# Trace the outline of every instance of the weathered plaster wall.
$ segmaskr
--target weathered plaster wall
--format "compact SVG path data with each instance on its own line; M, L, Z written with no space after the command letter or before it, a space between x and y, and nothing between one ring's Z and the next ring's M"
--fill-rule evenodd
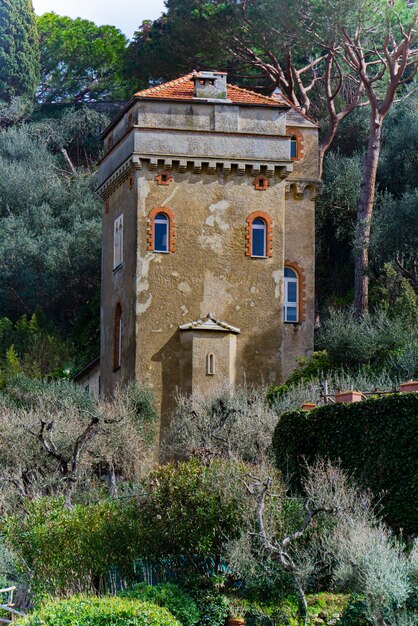
M101 390L105 395L113 391L116 387L135 377L135 309L136 257L135 252L137 243L136 230L137 194L135 188L135 173L132 189L129 188L129 178L124 178L110 193L105 200L102 221L103 236L102 259L101 314ZM114 373L113 369L114 323L115 309L119 301L122 307L122 367ZM123 264L113 271L113 237L114 221L122 212L124 217L124 239L123 243L124 255Z
M236 340L236 383L269 384L282 382L295 366L295 358L313 349L314 291L314 185L317 178L317 129L298 113L291 112L287 125L300 128L303 135L304 157L292 165L285 113L273 107L246 107L205 103L175 103L154 100L134 102L131 129L126 114L112 131L117 144L101 163L99 175L102 196L108 199L108 212L103 215L102 350L102 385L106 394L130 378L153 388L165 423L173 407L178 388L189 394L193 388L193 333L179 332L178 325L206 316L209 311L217 318L242 329ZM283 268L285 259L298 264L303 270L305 278L305 320L299 324L283 324ZM246 257L246 217L254 211L264 211L272 216L272 256L265 259ZM168 208L175 213L176 251L168 254L148 251L149 213L157 207ZM123 306L122 368L113 373L113 323L115 306L119 300ZM124 265L112 272L114 220L122 211L124 215ZM269 171L269 188L258 192L252 183L260 164L263 172ZM155 177L167 166L173 179L168 186L158 184ZM133 188L129 190L128 175L134 176ZM227 160L235 161L231 170ZM294 167L286 180L281 179Z
M217 331L183 331L181 335L189 332L193 335L192 340L192 392L208 392L215 389L218 389L224 385L234 385L236 381L236 356L237 336L234 334ZM212 375L207 373L207 354L214 354L214 374Z
M141 171L138 213L137 320L137 348L136 365L137 377L144 383L151 386L162 403L163 413L167 413L171 408L176 386L182 384L179 373L181 357L178 325L207 315L210 310L215 317L242 329L237 344L237 381L256 384L278 382L281 376L280 351L282 339L282 326L281 322L282 294L280 283L284 254L284 181L271 179L271 185L267 191L255 191L251 177L198 174L173 172L174 181L166 188L155 183L153 172ZM176 253L162 254L147 251L147 215L156 206L167 206L176 214ZM246 243L246 216L257 209L267 212L273 217L273 257L264 259L251 258L245 255Z

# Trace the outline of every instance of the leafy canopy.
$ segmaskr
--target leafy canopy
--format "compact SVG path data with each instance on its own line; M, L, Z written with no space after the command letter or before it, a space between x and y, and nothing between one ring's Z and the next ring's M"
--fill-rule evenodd
M39 78L39 57L38 36L33 8L31 0L0 0L0 100L10 103L13 98L21 96L31 100L34 95Z
M109 98L119 99L124 91L119 72L127 41L125 36L114 26L98 26L87 20L59 16L54 13L48 13L38 18L38 26L40 37L41 65L41 78L36 97L40 103L57 102L69 102L92 101Z

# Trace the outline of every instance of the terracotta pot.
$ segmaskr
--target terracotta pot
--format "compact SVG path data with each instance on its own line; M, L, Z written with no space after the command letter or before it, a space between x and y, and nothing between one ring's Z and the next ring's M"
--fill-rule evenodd
M338 403L345 403L358 402L363 400L364 396L361 392L353 391L348 391L342 392L335 394L335 402Z
M229 618L227 623L228 625L229 626L245 626L245 619L243 618Z
M302 410L311 410L315 408L316 408L317 405L314 403L306 402L301 405Z
M415 381L411 380L407 382L400 385L400 389L401 393L407 393L414 392L418 391L418 381Z

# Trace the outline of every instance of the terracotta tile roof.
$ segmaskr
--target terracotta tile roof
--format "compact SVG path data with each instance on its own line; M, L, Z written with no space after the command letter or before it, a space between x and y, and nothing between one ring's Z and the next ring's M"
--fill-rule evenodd
M137 92L134 96L142 98L154 98L184 100L193 100L194 84L192 79L195 73L191 73L169 82ZM228 84L227 87L227 96L233 103L278 106L288 106L288 103L275 97L270 97L259 94L252 91Z

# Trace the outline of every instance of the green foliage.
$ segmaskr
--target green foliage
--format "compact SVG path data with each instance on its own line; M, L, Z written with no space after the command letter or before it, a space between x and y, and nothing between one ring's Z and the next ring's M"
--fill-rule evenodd
M418 185L416 155L418 151L418 108L416 99L411 98L404 103L394 106L386 121L383 133L382 150L379 164L378 177L380 187L399 200L407 192L413 191ZM410 226L415 226L411 221Z
M382 496L383 513L393 527L404 528L408 532L416 532L418 528L417 512L413 504L417 499L416 452L418 444L418 393L390 395L379 399L371 399L349 404L326 405L312 411L295 411L283 414L276 428L273 443L278 467L297 483L301 478L305 461L311 463L317 458L329 458L335 462L341 461L342 467L355 477L360 484L371 489L376 497Z
M73 325L81 306L93 299L100 279L101 207L94 193L95 184L91 177L82 172L69 176L59 156L52 154L47 145L48 137L30 138L30 126L0 132L0 255L2 259L2 278L0 288L0 309L11 319L16 319L23 314L34 311L38 305L42 308L48 319L67 332Z
M170 0L166 2L167 12L155 21L144 21L139 27L128 47L124 71L125 77L130 84L133 91L164 80L169 80L190 72L194 68L218 67L231 66L231 55L219 45L220 39L229 28L230 22L234 23L234 12L230 4L223 1L203 2L192 0Z
M373 258L381 269L386 262L396 263L399 268L405 270L408 277L412 279L416 288L418 284L417 257L418 243L418 187L406 192L398 198L388 193L382 196L379 200L374 220L371 247Z
M149 603L112 597L87 597L80 596L56 602L51 602L16 622L20 626L70 626L77 624L84 626L126 626L174 626L180 626L179 622L165 609Z
M103 156L103 143L99 134L108 124L109 120L108 116L93 109L86 104L82 104L75 107L58 107L58 112L53 105L41 108L39 113L32 116L31 120L25 127L30 138L37 140L53 154L58 156L63 170L69 172L69 158L74 168L95 168L98 160ZM45 109L50 116L41 113Z
M344 609L340 618L337 623L337 626L369 626L370 622L367 621L365 617L366 607L365 602L363 597L355 594L350 597L349 603Z
M127 41L125 36L114 26L97 26L92 22L80 18L74 19L49 12L38 18L38 26L40 37L41 65L41 79L37 94L38 101L43 103L54 102L70 102L91 101L108 98L119 98L123 92L120 70Z
M415 327L411 322L411 311L400 310L395 317L390 317L382 310L370 315L366 314L357 320L353 315L351 308L343 310L331 309L323 321L317 336L316 342L318 347L327 351L331 366L335 368L341 367L354 368L365 365L378 369L384 367L390 356L401 351L406 345Z
M226 596L208 589L202 589L194 593L194 597L198 605L201 616L197 626L224 626L227 617L229 613L229 601Z
M144 492L139 513L140 531L142 538L142 556L153 562L168 558L172 567L185 572L197 571L204 576L209 570L216 575L221 567L227 541L236 537L241 533L246 519L246 492L241 480L246 469L241 465L224 461L214 461L209 465L204 465L196 460L161 467L151 474L143 485Z
M33 98L39 77L39 59L38 36L33 8L31 0L0 0L0 99L10 103L14 97L21 96L29 99Z
M38 310L38 314L34 313L30 319L23 315L14 325L8 318L0 318L0 388L4 387L8 381L21 374L36 378L40 378L48 375L54 377L64 376L63 364L67 363L68 373L71 368L70 348L48 324L42 312Z
M336 152L331 152L325 157L323 178L324 182L322 194L318 198L316 205L316 258L317 262L316 275L317 292L320 305L329 304L346 304L351 295L353 266L351 251L361 179L361 159L360 154L346 156Z
M1 530L3 539L16 556L21 568L31 575L31 586L37 595L63 596L74 593L97 591L105 591L110 583L108 578L111 568L117 567L118 573L128 579L133 573L133 563L137 552L136 537L136 522L137 508L135 500L124 501L108 500L87 506L77 505L71 510L63 509L63 499L42 498L28 503L24 516L20 513L2 517Z
M183 590L177 585L170 583L164 583L153 586L142 584L137 584L131 589L119 595L127 598L150 602L150 603L167 608L174 616L179 621L182 626L195 626L199 620L200 613L196 603L190 595Z

